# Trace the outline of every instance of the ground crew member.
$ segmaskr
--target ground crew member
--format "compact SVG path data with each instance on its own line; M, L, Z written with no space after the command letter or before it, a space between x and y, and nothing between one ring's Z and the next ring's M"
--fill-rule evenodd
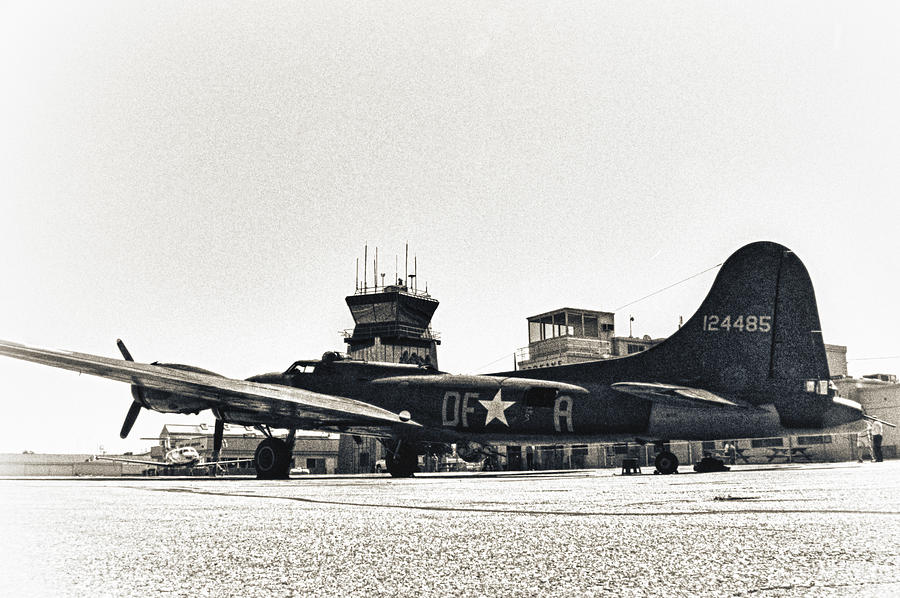
M872 456L872 452L870 449L871 422L866 421L866 430L857 433L857 450L858 462L861 463L865 454L869 454L870 458L875 459Z
M879 462L883 461L882 449L883 427L882 423L876 419L872 427L872 444L874 461Z

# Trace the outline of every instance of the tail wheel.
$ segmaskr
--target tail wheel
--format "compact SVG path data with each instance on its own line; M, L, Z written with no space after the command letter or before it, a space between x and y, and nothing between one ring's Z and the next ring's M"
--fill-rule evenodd
M404 450L402 447L398 452L387 455L386 462L388 471L392 477L412 477L418 468L418 456L414 451Z
M655 459L655 463L656 471L662 474L669 474L676 473L679 465L679 462L676 456L672 453L668 451L658 453Z
M254 458L254 464L258 479L288 479L291 465L291 452L287 443L280 439L274 438L265 438L257 447Z

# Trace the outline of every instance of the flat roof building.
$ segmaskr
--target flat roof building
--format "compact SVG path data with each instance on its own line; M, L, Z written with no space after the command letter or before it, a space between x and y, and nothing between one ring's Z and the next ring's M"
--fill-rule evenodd
M614 313L601 311L566 307L527 318L529 345L516 351L516 365L518 369L532 369L619 357L642 351L664 340L647 337L615 337Z

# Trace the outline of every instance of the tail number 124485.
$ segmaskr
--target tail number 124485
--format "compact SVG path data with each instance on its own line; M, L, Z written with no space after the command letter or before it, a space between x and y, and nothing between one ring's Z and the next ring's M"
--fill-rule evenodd
M730 315L718 316L720 315L703 315L702 330L712 332L726 331L751 332L771 332L771 316L743 315L734 316Z

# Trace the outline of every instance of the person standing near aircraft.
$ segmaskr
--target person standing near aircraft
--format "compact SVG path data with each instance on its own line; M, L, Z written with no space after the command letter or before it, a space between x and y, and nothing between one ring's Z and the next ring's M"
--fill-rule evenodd
M867 420L865 430L857 433L857 449L858 463L863 463L863 456L868 453L874 462L873 452L870 450L871 444L870 440L871 434L871 423Z
M881 421L875 420L874 424L871 425L873 461L878 462L882 462L883 460L882 450L883 428Z
M732 466L736 463L736 445L731 441L727 441L724 447L725 455Z

